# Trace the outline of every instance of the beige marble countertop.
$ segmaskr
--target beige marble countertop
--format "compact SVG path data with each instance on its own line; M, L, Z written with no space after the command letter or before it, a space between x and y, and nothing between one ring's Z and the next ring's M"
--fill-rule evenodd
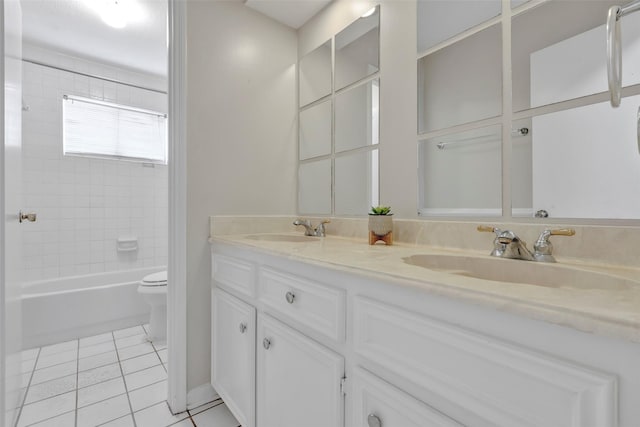
M417 288L432 293L475 303L535 319L566 326L585 332L614 337L640 343L640 269L619 266L582 263L573 259L561 259L551 268L572 269L581 272L588 271L609 276L612 283L623 283L625 286L582 286L577 282L555 287L485 280L409 264L403 259L415 255L454 255L478 258L489 258L496 262L529 264L525 268L548 265L516 260L505 260L489 257L487 252L438 248L422 245L399 243L389 246L379 244L370 246L365 240L335 237L301 239L302 233L280 232L272 236L289 236L302 241L287 241L288 237L273 237L280 240L269 240L268 233L217 235L210 238L211 243L222 243L338 270L376 278L402 286Z

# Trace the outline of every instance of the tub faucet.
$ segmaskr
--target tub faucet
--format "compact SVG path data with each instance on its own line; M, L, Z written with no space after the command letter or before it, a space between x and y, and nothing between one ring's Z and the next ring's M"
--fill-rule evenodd
M503 258L543 262L556 262L552 252L553 247L549 239L553 235L573 236L576 230L570 229L545 229L536 240L533 253L526 247L526 243L517 236L513 231L500 229L486 226L478 226L477 230L483 232L494 232L496 236L494 240L494 248L490 255Z
M318 226L314 229L312 226L311 221L307 219L305 220L300 219L296 219L293 223L293 225L300 226L305 226L305 236L325 237L325 228L324 224L329 223L329 220L322 220Z

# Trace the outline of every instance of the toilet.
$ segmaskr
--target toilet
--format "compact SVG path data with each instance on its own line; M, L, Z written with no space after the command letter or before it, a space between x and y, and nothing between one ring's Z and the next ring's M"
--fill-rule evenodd
M162 271L145 276L139 283L138 292L151 307L151 312L149 324L149 330L148 339L152 342L166 341L167 321L167 271Z

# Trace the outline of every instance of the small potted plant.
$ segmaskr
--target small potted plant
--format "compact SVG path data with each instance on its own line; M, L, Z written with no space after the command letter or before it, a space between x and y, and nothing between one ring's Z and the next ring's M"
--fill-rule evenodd
M373 244L380 240L384 241L389 246L392 242L393 223L392 218L391 207L387 206L377 206L371 208L369 215L368 230L369 228L369 243Z

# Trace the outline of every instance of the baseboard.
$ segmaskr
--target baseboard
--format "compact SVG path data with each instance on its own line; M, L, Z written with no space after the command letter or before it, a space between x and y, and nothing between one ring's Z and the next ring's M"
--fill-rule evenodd
M187 409L192 409L210 402L219 398L219 395L208 382L188 391L187 396Z

